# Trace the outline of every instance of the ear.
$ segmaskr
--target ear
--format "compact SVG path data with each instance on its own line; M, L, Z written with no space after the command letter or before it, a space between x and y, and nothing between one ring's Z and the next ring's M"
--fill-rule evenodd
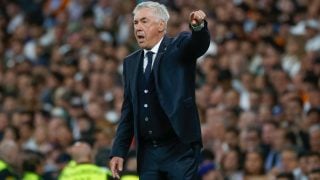
M164 21L160 21L159 23L158 30L160 32L164 32L165 30L166 23Z

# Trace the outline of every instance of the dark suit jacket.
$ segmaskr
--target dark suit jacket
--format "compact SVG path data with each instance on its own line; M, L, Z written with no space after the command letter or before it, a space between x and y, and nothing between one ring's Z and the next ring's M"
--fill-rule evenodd
M207 28L207 24L205 21L205 27L199 31L185 32L181 33L175 38L164 37L160 45L157 56L154 63L153 68L156 89L160 103L170 122L175 132L183 143L189 144L196 143L202 146L201 139L200 123L195 102L195 81L196 59L207 51L210 41L210 36ZM122 108L121 116L112 150L110 156L117 156L125 158L127 154L130 145L134 135L138 147L139 145L138 118L138 84L139 62L143 60L144 53L141 48L124 59L123 69L124 83L124 100Z

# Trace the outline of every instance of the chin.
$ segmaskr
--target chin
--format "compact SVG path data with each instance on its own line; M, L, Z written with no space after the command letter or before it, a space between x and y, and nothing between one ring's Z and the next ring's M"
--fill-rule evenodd
M145 49L147 48L146 45L142 44L138 44L140 48Z

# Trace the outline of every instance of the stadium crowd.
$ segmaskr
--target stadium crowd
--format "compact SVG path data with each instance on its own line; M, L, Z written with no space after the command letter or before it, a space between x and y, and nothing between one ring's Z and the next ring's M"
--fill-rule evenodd
M163 0L169 9L171 17L168 24L167 35L172 36L182 31L189 31L188 14L195 9L203 9L208 15L207 19L211 36L211 44L207 53L198 60L196 98L201 121L204 148L198 174L203 180L220 179L238 180L243 179L320 179L320 5L320 1L314 0ZM92 147L93 163L106 168L110 148L120 114L123 94L121 65L123 58L138 48L132 32L132 8L140 1L126 0L1 0L0 6L0 176L4 162L8 166L7 171L21 178L27 171L40 175L45 179L56 179L71 159L71 148L75 141L87 141ZM127 165L128 171L136 171L133 155Z

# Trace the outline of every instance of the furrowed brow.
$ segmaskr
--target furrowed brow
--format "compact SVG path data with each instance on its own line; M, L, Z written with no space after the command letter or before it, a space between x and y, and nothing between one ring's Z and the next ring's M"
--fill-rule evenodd
M147 17L143 17L139 19L134 19L134 21L141 21L149 19Z

